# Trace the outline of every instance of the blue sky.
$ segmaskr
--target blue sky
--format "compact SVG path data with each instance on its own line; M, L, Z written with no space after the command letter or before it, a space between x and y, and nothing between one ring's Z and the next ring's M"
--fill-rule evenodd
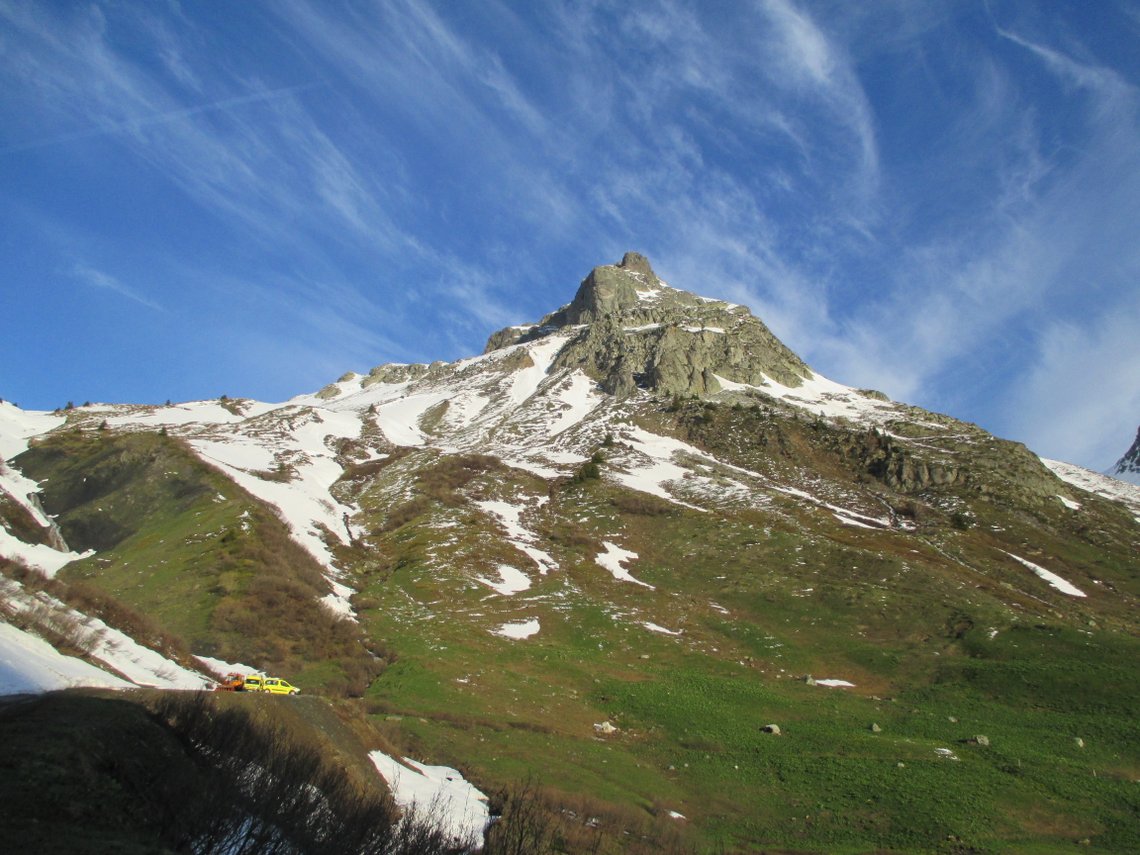
M1132 442L1140 414L1140 3L1120 0L1030 2L785 0L490 2L83 2L0 0L0 395L26 408L50 409L71 401L155 402L233 395L278 401L384 362L450 360L480 352L490 331L532 320L568 301L588 269L638 249L674 287L745 303L821 374L975 422L1044 454L1103 470Z

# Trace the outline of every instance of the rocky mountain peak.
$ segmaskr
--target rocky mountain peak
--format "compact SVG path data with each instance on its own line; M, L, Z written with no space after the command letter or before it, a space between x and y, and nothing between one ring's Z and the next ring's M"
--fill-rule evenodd
M621 261L617 266L632 273L639 273L647 276L656 281L656 278L648 259L640 253L631 251L625 253Z
M491 336L486 351L530 341L561 331L573 331L573 337L560 351L554 367L579 368L598 381L605 392L624 397L640 388L658 393L707 396L724 390L720 379L761 386L772 380L786 386L798 386L811 375L810 368L744 307L670 288L656 276L647 257L628 251L619 263L595 267L581 283L572 302L533 325L507 328Z
M571 324L593 323L607 316L625 314L636 308L642 300L660 289L661 284L646 257L636 252L627 252L619 264L598 266L583 280L573 301L565 311L565 322Z
M1138 429L1136 438L1129 449L1112 468L1108 473L1114 477L1134 483L1140 484L1140 429Z

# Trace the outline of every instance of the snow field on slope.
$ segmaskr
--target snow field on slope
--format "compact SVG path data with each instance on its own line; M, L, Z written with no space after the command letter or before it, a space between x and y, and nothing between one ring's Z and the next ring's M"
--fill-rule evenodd
M808 492L797 488L787 487L774 487L778 491L807 501L825 508L833 513L836 519L845 524L870 529L890 529L892 524L889 518L873 517L831 504Z
M821 413L828 418L841 418L860 423L877 425L899 416L899 405L865 396L857 390L812 372L800 387L788 387L766 376L764 385L758 386L736 382L714 375L725 391L754 391L783 401L816 414Z
M134 685L167 689L199 690L208 686L210 682L203 674L187 669L157 652L138 643L134 639L97 618L87 616L44 592L30 593L14 580L0 580L4 606L13 615L34 612L46 613L54 623L69 623L82 642L89 646L89 655L124 677ZM106 682L81 683L72 681L67 686L89 685L104 686ZM85 669L79 669L77 674L91 674ZM107 678L114 676L95 668Z
M4 401L0 406L0 492L26 511L42 527L49 528L55 525L32 498L40 489L39 484L6 463L6 459L16 456L26 450L30 439L62 425L66 419L45 413L23 411ZM46 545L24 543L0 526L0 556L21 561L53 577L65 564L92 553L60 552Z
M830 502L803 489L776 484L761 474L721 461L696 447L674 438L654 434L640 427L624 427L620 439L634 448L634 454L615 458L615 462L626 470L612 469L607 475L626 487L660 497L680 506L703 511L707 509L683 500L678 494L715 505L735 502L751 508L766 507L770 502L768 491L775 491L798 498L831 511L844 524L871 529L892 529L892 520L858 512Z
M505 529L509 543L532 560L538 568L541 576L559 569L557 562L546 552L534 546L539 537L521 523L521 515L524 509L510 503L496 500L485 500L474 503L482 512L492 517Z
M382 404L377 407L378 423L385 436L396 445L404 446L421 447L428 444L428 437L419 426L424 415L432 408L447 400L451 396L445 390L415 394Z
M0 458L0 492L4 493L14 502L23 508L43 527L48 527L52 526L52 521L31 497L39 492L39 484L6 464L4 460Z
M380 751L373 751L368 755L380 775L387 784L397 805L404 809L414 809L421 819L426 818L442 829L449 837L481 847L484 833L490 821L487 797L473 785L466 781L461 773L451 767L426 765L405 757L400 761Z
M1058 591L1070 596L1082 598L1087 597L1085 593L1061 577L1043 568L1036 564L1009 552L1004 553L1031 570L1036 575Z
M328 445L329 440L358 438L362 427L359 414L352 412L310 411L289 406L272 411L230 433L190 438L190 444L201 457L217 466L239 485L258 498L277 508L295 540L326 568L326 577L333 591L322 600L332 611L351 619L355 617L350 604L352 590L339 581L340 572L324 540L322 528L344 543L349 542L344 520L353 516L358 509L336 502L329 490L344 472ZM270 471L278 462L287 460L294 473L288 481L268 480L252 473Z
M537 392L540 385L546 377L553 362L558 353L569 340L570 335L550 335L526 347L534 365L515 372L508 398L509 402L516 407L522 404Z
M619 462L628 467L628 471L612 470L608 474L619 483L631 489L660 497L672 503L695 510L705 510L679 499L668 489L669 485L681 482L691 471L674 462L674 455L679 453L692 454L698 457L708 457L704 453L694 447L675 439L654 434L639 427L626 427L621 434L621 439L634 447L634 456L627 456Z
M62 568L71 562L94 554L93 549L83 553L58 551L47 545L25 543L12 535L0 525L0 556L21 562L42 572L50 578L54 577Z
M31 439L43 435L65 423L67 418L40 411L25 411L11 403L4 401L0 403L0 458L7 460L26 450Z
M0 622L0 695L44 692L75 687L129 688L133 685L80 659L62 654L43 639L4 622Z
M1130 510L1137 522L1140 522L1140 487L1072 464L1040 457L1043 464L1064 481L1083 490L1123 504Z
M161 407L146 408L143 412L132 412L132 407L114 406L113 410L122 414L107 418L108 425L113 428L118 426L173 427L195 425L221 425L234 424L256 418L279 409L281 405L243 399L230 404L240 412L235 413L230 408L215 400L188 402Z

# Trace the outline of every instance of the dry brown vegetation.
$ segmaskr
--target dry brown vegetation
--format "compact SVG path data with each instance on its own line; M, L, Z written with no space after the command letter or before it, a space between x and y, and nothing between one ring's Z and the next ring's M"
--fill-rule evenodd
M697 852L695 844L688 839L683 826L663 812L652 816L635 808L618 805L580 794L571 795L528 779L496 795L492 801L493 812L501 816L487 831L485 852L489 855L554 855L558 853L624 853L628 855L664 855Z
M199 664L192 659L188 646L182 638L164 630L153 620L100 589L82 580L66 582L58 578L49 578L40 571L17 561L0 557L0 573L18 582L29 593L42 591L74 610L98 619L129 636L137 642L174 660L198 668ZM98 637L80 619L63 609L41 602L33 610L11 614L9 621L23 629L33 629L63 652L84 656L89 654Z

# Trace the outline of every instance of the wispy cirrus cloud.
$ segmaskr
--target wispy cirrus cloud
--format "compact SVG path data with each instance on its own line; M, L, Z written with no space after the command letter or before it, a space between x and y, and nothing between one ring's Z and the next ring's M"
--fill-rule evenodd
M996 8L943 0L865 4L763 0L731 4L583 0L570 4L481 3L476 7L426 0L331 5L305 0L233 8L224 27L192 5L127 8L99 0L79 6L0 0L0 170L14 196L0 223L83 262L92 274L67 277L167 306L172 315L199 309L229 323L309 377L309 364L459 357L478 348L491 328L534 319L568 299L580 275L629 249L644 250L672 284L747 304L815 366L839 379L960 413L1000 430L1029 430L1011 414L1011 384L1043 390L1065 353L1079 363L1095 358L1136 277L1140 188L1136 77L1114 45L1082 44L1084 19L1015 2ZM40 194L20 179L23 168L35 169L54 193ZM154 291L137 289L139 268L157 270ZM297 347L274 348L273 336L288 328ZM251 343L241 364L257 364Z
M158 311L166 311L161 305L137 290L125 284L115 277L84 264L75 264L69 272L71 276L86 285L111 292L148 308Z
M1140 265L1136 223L1140 221L1140 114L1135 90L1110 70L1086 64L1003 30L1000 38L1026 50L1045 72L1085 95L1076 102L1087 118L1080 137L1051 141L1056 132L993 63L986 72L1003 97L978 99L973 119L964 113L958 121L972 123L971 132L955 142L969 164L977 157L976 146L991 138L988 185L976 193L973 228L958 228L906 248L880 299L854 307L842 334L829 338L819 350L824 365L842 365L862 384L883 386L896 396L967 415L1058 457L1068 444L1070 458L1093 465L1104 458L1108 422L1115 426L1114 435L1127 438L1138 409L1127 383L1134 381L1133 354L1116 319L1134 314L1131 300ZM1093 374L1098 363L1106 376L1118 375L1123 382L1075 382L1079 373ZM1066 407L1074 411L1074 419L1060 418ZM1099 419L1102 431L1086 430Z

